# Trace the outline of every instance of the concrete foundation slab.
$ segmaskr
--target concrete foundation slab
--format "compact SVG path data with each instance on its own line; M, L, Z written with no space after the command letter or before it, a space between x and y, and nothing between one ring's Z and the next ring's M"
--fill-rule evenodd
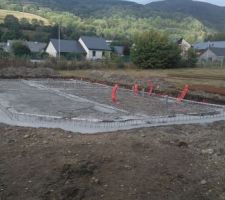
M224 106L207 104L189 101L184 101L178 104L175 99L167 97L148 96L146 93L140 93L137 97L129 90L120 89L118 94L119 102L114 104L111 100L111 87L99 84L95 84L82 81L72 80L57 80L49 79L37 80L0 80L0 121L6 123L14 125L38 127L60 128L74 132L91 133L128 129L141 127L188 123L203 123L221 120L225 119Z

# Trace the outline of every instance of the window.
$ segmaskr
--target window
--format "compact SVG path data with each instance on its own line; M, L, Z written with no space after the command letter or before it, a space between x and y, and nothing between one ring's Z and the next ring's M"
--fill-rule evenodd
M92 54L93 57L97 56L96 55L96 51L93 51Z
M103 50L102 54L103 58L105 56L105 52Z

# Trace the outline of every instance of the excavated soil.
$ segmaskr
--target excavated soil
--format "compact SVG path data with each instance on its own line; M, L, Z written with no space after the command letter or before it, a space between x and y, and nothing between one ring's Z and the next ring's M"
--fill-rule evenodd
M138 129L113 133L86 135L75 134L57 129L40 129L13 127L0 124L0 200L97 200L101 199L108 200L210 200L221 200L225 199L225 122L218 122L213 124L201 125L188 125Z

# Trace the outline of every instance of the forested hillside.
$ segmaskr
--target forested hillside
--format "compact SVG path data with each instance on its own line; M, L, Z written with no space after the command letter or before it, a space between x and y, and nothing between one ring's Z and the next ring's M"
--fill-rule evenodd
M36 0L0 0L0 8L27 12L39 15L48 19L52 25L59 23L62 25L62 34L64 38L69 38L74 39L78 37L82 34L91 35L100 35L110 39L130 40L136 33L152 29L160 30L169 34L172 39L183 37L192 42L199 40L203 40L210 33L217 31L223 31L225 28L223 25L224 21L221 20L223 15L225 20L225 8L210 5L205 3L193 2L190 0L169 0L161 2L152 3L145 6L131 2L119 0ZM199 13L193 9L197 4Z
M221 7L207 3L189 0L168 0L161 2L162 1L154 2L153 2L147 5L148 9L150 9L154 11L159 10L163 12L169 13L173 13L177 12L186 14L186 15L194 17L199 20L207 26L212 27L218 30L225 30L225 7Z

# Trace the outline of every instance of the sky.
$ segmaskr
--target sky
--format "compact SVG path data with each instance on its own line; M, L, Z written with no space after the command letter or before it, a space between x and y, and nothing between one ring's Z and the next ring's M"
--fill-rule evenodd
M225 0L197 0L199 1L206 2L221 6L225 6ZM131 0L139 3L148 3L154 1L158 1L156 0Z
M202 2L206 2L211 3L216 5L225 6L225 1L223 0L201 0Z

